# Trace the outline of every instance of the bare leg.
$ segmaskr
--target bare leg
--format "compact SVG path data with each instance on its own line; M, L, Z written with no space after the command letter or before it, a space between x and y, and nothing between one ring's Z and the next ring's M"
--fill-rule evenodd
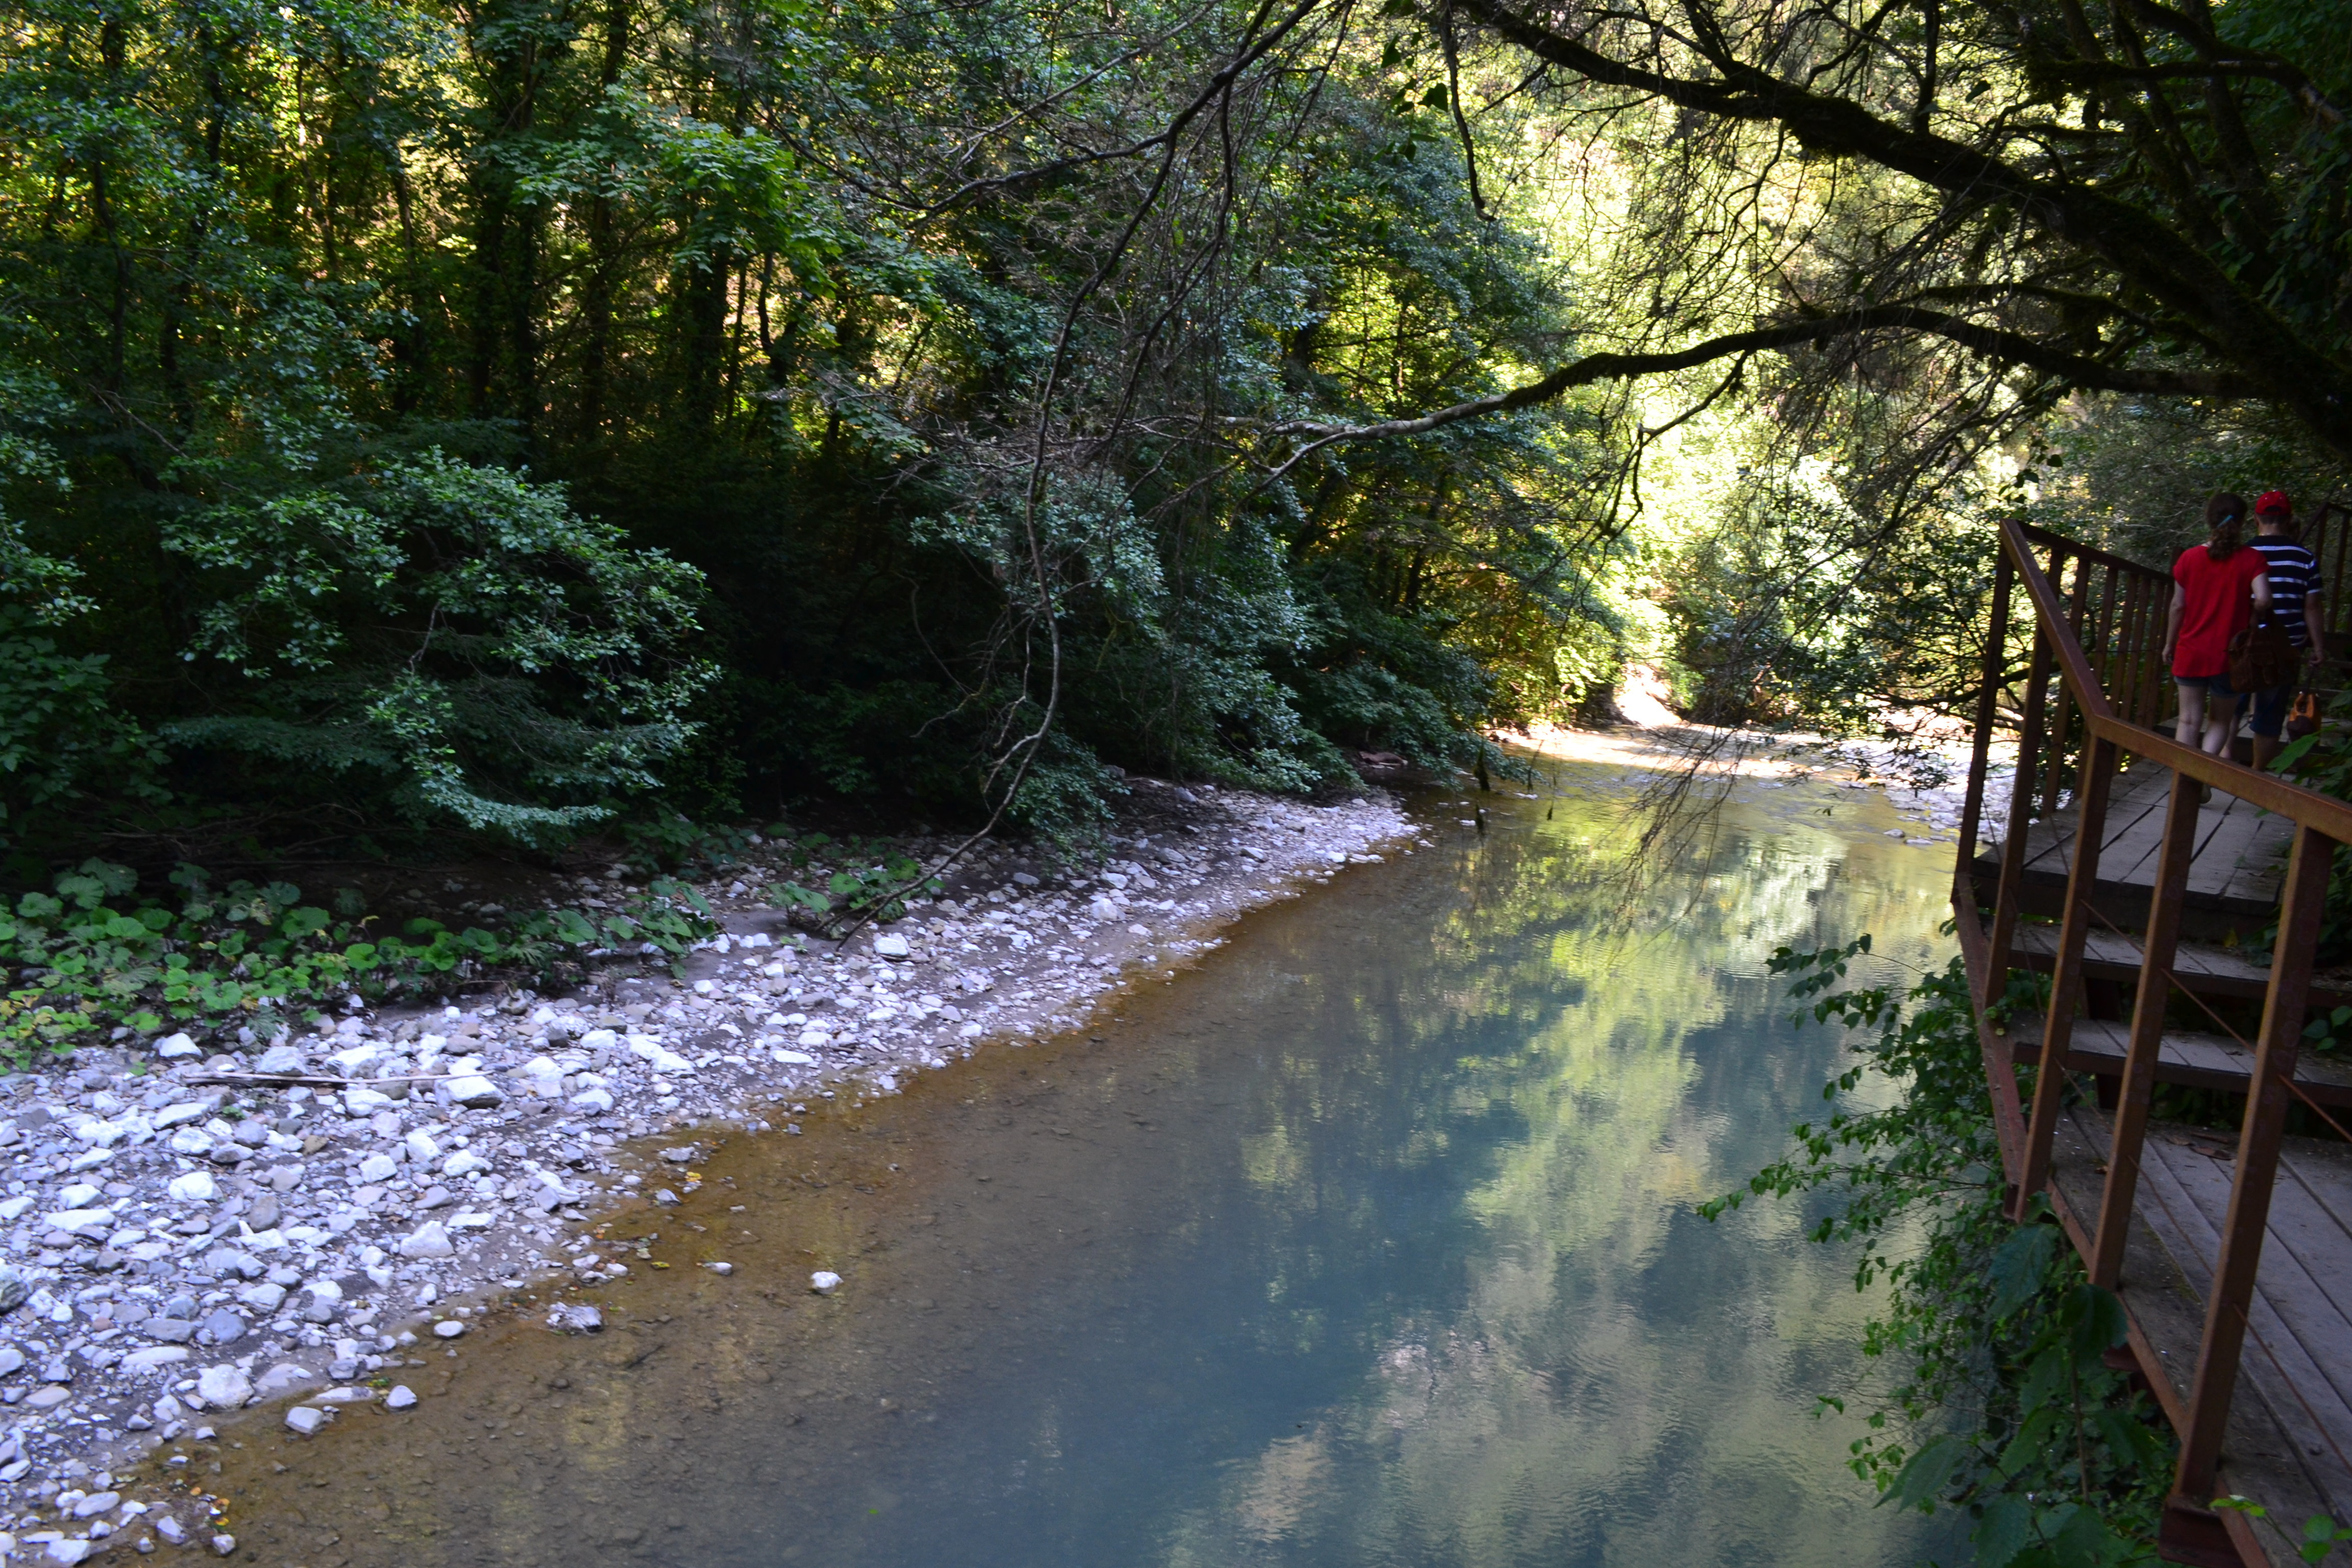
M2208 699L2202 749L2211 755L2225 756L2237 727L2239 700L2233 697L2214 701Z
M2185 745L2200 743L2204 727L2207 703L2207 689L2201 683L2195 684L2177 681L2179 712L2175 731L2176 740Z
M2252 765L2258 771L2266 771L2284 746L2281 737L2265 737L2258 734L2252 737Z

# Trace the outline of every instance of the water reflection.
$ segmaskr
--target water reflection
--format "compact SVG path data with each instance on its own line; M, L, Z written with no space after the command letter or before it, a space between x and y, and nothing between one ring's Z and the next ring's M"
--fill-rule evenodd
M1260 919L1198 973L1129 1005L1127 1023L940 1076L803 1139L730 1146L688 1208L630 1220L676 1269L616 1287L605 1336L570 1342L518 1323L499 1344L408 1375L427 1401L408 1417L358 1413L315 1444L268 1441L231 1460L247 1535L290 1561L554 1563L583 1553L676 1563L1255 1564L1866 1563L1916 1559L1925 1522L1880 1510L1843 1465L1854 1426L1811 1416L1816 1394L1853 1391L1863 1317L1846 1258L1802 1241L1803 1213L1769 1205L1708 1227L1689 1209L1774 1156L1838 1063L1835 1039L1786 1026L1762 966L1772 945L1874 931L1895 959L1928 963L1943 878L1937 857L1819 816L1810 791L1734 805L1706 863L1650 885L1629 911L1608 850L1623 827L1607 792L1499 809L1485 840L1445 827L1437 846ZM800 1289L819 1266L849 1280L831 1302ZM722 1255L739 1267L723 1280L686 1265Z

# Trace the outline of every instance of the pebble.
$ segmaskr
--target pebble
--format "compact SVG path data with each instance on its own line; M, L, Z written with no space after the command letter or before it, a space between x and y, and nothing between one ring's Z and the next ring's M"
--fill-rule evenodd
M418 1405L418 1396L407 1385L394 1385L388 1393L385 1399L385 1408L395 1411L410 1409Z
M160 1041L145 1080L125 1071L133 1045L94 1047L74 1065L14 1079L0 1113L16 1130L0 1168L17 1190L0 1199L0 1226L32 1224L0 1240L0 1312L31 1300L17 1331L48 1336L40 1364L70 1384L37 1382L21 1352L0 1343L0 1374L23 1392L0 1431L0 1512L32 1495L17 1488L120 1467L122 1439L193 1426L192 1414L313 1391L300 1408L317 1413L341 1384L362 1377L383 1335L427 1334L420 1308L471 1291L493 1246L500 1277L530 1278L554 1210L666 1192L649 1172L698 1167L710 1144L636 1145L657 1163L631 1173L639 1154L614 1145L711 1116L730 1117L745 1132L801 1131L796 1100L883 1094L992 1037L1034 1037L1066 1025L1114 984L1130 923L1177 952L1198 950L1174 929L1267 901L1280 876L1314 875L1411 826L1383 802L1322 809L1241 793L1202 790L1215 807L1186 838L1109 840L1113 858L1096 871L1017 872L1000 847L983 848L954 899L925 905L852 954L800 953L758 931L710 942L695 985L544 1003L525 1016L479 1004L391 1030L358 1008L333 1027L211 1062L213 1068L379 1074L400 1096L355 1081L336 1091L185 1081L213 1049L186 1033ZM549 1324L574 1334L603 1327L593 1304L553 1305ZM600 1256L584 1276L619 1279L628 1266ZM364 1274L367 1294L346 1300L335 1281ZM823 1269L810 1288L830 1296L844 1281ZM196 1376L195 1347L225 1359ZM469 1325L452 1317L431 1333L459 1334Z
M236 1539L233 1534L221 1533L214 1535L211 1539L211 1545L216 1554L225 1558L234 1554L236 1545Z
M288 1410L284 1418L285 1426L305 1436L313 1435L328 1423L330 1418L326 1410L298 1405Z
M436 1337L446 1340L453 1340L465 1334L467 1331L467 1325L461 1321L451 1319L435 1322L432 1331Z

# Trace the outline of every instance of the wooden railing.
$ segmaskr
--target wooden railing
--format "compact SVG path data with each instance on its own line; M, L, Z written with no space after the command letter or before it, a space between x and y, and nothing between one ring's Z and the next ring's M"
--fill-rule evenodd
M2326 890L2336 846L2352 842L2352 805L2179 742L2154 726L2171 705L2171 681L2159 658L2172 584L2166 574L2041 531L2004 522L1959 846L1954 902L1980 1017L2009 988L2032 823L2054 813L2067 790L2075 827L2032 1104L2019 1103L2016 1044L1980 1025L1980 1037L2017 1214L2050 1184L2053 1142L2069 1074L2063 1068L2081 985L2113 783L2127 754L2171 770L2172 774L2098 1212L2074 1233L2095 1283L2116 1286L2138 1184L2204 784L2291 821L2292 844L2238 1144L2232 1184L2185 1416L2167 1535L2216 1539L2219 1528L2209 1511L2279 1163ZM1980 908L1975 868L1993 730L2012 714L2020 746L1990 921ZM2012 607L2021 595L2032 647L2013 708L2001 702L2012 677Z

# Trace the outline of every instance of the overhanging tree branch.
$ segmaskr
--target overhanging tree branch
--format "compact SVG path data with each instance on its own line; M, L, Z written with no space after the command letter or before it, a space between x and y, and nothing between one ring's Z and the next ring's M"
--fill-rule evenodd
M2236 398L2257 395L2256 384L2235 372L2123 366L2063 351L2031 337L1915 305L1871 307L1724 334L1676 350L1629 353L1606 352L1586 356L1522 386L1411 417L1349 426L1293 420L1271 426L1268 435L1312 437L1270 476L1279 479L1312 453L1335 444L1423 435L1446 426L1549 402L1579 386L1678 371L1722 359L1816 344L1866 331L1900 331L1937 336L2003 363L2023 366L2085 389L2138 394Z

